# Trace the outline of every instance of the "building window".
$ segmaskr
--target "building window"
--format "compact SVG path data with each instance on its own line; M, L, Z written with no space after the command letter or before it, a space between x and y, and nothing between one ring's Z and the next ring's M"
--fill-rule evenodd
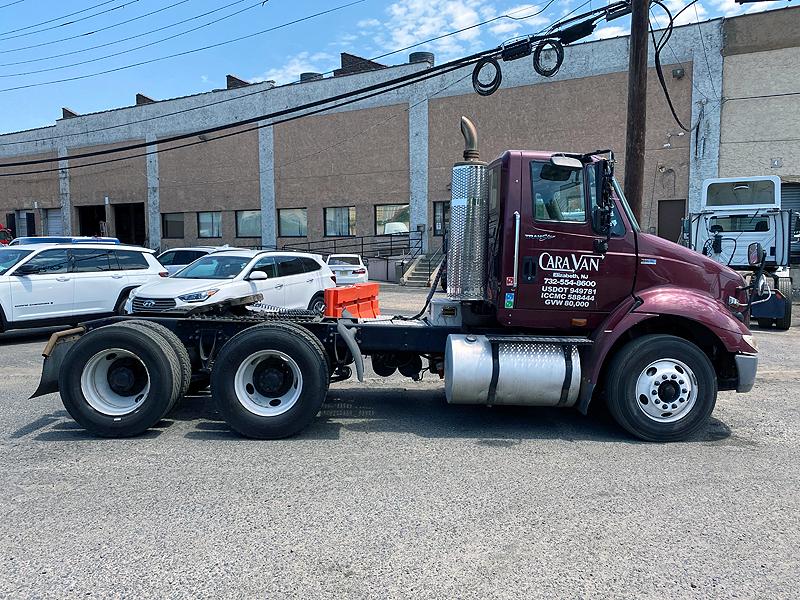
M243 210L235 212L236 220L236 237L243 238L261 238L261 210Z
M184 238L184 213L162 213L162 238Z
M279 237L305 237L307 234L307 208L289 208L287 209L278 209L278 217Z
M217 238L221 237L221 212L197 212L198 228L198 238Z
M388 204L384 205L375 205L375 231L377 235L409 233L410 227L410 211L409 204Z
M450 214L450 201L439 201L433 203L434 215L434 229L433 234L436 236L443 236L447 227L449 226Z
M333 207L324 209L324 235L331 237L343 237L355 235L356 210L354 205L347 207Z

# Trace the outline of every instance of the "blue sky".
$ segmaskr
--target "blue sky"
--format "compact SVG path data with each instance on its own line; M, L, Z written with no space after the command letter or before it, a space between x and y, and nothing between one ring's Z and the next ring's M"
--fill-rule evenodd
M503 14L524 18L548 4L498 0L365 0L330 13L231 44L79 80L42 85L50 81L87 75L186 51L244 36L349 3L353 0L311 1L269 0L262 5L261 0L73 0L64 3L47 0L0 0L0 132L16 131L51 124L60 117L62 105L82 114L132 104L137 91L158 100L224 87L227 72L253 82L272 78L280 84L294 81L302 71L328 71L338 66L341 51L372 57ZM521 20L502 18L484 26L415 49L436 52L438 62L490 46L520 34L535 32L582 4L585 0L555 0L542 14ZM792 5L787 0L740 6L732 0L702 0L679 17L681 23ZM627 18L599 25L593 37L611 37L627 33ZM387 65L406 61L408 51L380 60ZM674 14L687 0L664 0ZM605 2L594 0L577 12L603 6Z

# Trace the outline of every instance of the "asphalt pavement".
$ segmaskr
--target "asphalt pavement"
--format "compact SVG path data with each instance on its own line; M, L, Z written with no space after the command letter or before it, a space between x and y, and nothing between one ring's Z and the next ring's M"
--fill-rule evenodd
M397 376L333 384L324 408L311 427L294 439L267 442L242 439L229 431L207 395L187 399L165 420L140 438L107 441L89 436L69 418L56 394L28 401L39 380L40 353L49 332L0 334L0 597L72 598L77 597L444 598L797 598L799 528L800 328L786 332L755 330L762 352L758 380L752 394L721 393L710 425L691 441L666 445L642 443L626 435L600 410L586 417L567 409L447 406L441 382L428 374L420 383ZM414 314L426 293L387 286L383 291L384 311Z

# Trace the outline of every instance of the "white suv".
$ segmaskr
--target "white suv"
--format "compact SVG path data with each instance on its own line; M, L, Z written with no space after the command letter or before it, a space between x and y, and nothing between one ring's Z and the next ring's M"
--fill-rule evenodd
M320 311L324 309L324 290L335 286L335 276L319 255L305 253L246 250L226 250L212 253L195 261L171 277L141 287L132 291L124 309L129 313L180 312L205 304L257 294L263 294L262 302L253 306L256 310L274 307Z
M50 245L19 245L0 249L0 331L23 328L76 323L80 321L120 313L131 290L141 285L167 276L167 271L159 264L151 250L135 247L82 243Z

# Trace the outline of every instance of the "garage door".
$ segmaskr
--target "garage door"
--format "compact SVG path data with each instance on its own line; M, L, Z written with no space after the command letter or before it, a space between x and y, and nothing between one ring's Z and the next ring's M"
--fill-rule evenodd
M791 263L795 265L800 264L800 183L791 183L783 182L781 186L781 208L794 210L796 214L792 227Z
M63 223L61 213L61 209L46 209L46 216L47 221L46 228L46 234L49 236L63 236Z

